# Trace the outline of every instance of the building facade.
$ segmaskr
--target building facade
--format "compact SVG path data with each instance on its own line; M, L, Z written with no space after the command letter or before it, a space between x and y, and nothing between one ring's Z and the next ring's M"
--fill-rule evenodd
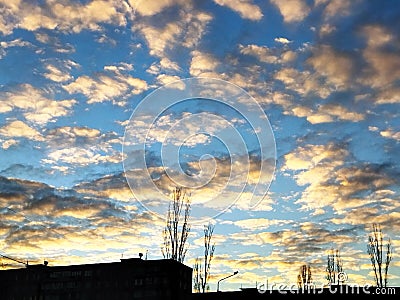
M153 260L144 260L139 258L123 259L119 262L63 266L29 265L25 268L4 270L0 271L0 299L5 300L85 300L136 299L151 300L155 299L170 300L177 300L189 299L192 291L192 268L171 259Z

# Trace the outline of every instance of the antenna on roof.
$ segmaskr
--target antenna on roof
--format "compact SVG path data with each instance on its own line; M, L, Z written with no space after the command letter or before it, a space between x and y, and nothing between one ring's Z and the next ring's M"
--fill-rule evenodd
M27 259L26 263L17 259L1 254L0 255L1 257L17 262L21 264L24 264L26 268L27 266L28 268L28 261Z

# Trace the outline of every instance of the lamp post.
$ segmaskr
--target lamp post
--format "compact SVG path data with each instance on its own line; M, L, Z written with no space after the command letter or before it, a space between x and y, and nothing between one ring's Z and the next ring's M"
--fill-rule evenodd
M217 286L217 292L219 292L219 285L221 281L233 276L239 273L237 272L239 271L235 271L234 273L227 276L219 280L218 279Z

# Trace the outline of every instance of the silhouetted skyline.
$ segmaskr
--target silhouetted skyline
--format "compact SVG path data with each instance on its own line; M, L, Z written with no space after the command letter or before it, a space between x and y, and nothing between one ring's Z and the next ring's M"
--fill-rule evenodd
M221 285L222 290L236 290L241 287L254 287L257 282L296 284L299 268L305 263L311 265L314 281L319 285L327 283L325 270L330 249L339 249L349 283L374 284L374 276L367 250L368 235L374 222L381 225L385 239L391 238L394 250L389 272L389 285L400 285L400 217L399 186L400 120L399 115L400 83L400 7L397 1L277 0L223 0L31 1L10 0L0 5L0 253L24 262L40 263L46 260L52 265L110 262L144 253L151 259L160 259L164 221L153 214L155 208L166 204L165 199L178 180L199 184L189 192L195 204L185 263L190 267L203 252L203 227L209 220L198 222L198 216L209 216L214 226L215 252L211 268L210 289L215 292L218 280L238 270L238 274ZM0 258L4 268L24 266L14 261ZM205 78L202 90L190 82L189 78ZM253 195L262 201L250 208ZM184 97L171 105L172 96ZM182 99L191 93L196 94L193 99Z

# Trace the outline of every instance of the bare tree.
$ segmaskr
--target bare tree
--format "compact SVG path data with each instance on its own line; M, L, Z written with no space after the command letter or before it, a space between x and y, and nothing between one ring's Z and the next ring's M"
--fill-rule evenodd
M183 263L187 250L187 240L190 229L189 219L190 217L190 209L191 207L189 198L184 189L180 187L176 187L173 192L172 200L169 205L165 227L163 231L163 245L161 249L164 258L173 259L182 263Z
M205 293L209 288L208 282L210 275L211 262L213 258L215 249L215 243L211 243L214 230L215 226L210 223L206 226L204 226L204 253L203 264L199 258L196 259L195 264L193 270L194 274L193 278L194 282L194 288L196 292L201 293L199 292Z
M199 258L197 257L194 264L193 269L193 276L194 290L198 293L202 292L201 291L201 280L200 278L202 271L201 263Z
M341 276L343 269L342 264L342 260L340 256L339 250L337 250L331 249L328 254L327 260L326 277L329 282L330 285L335 284L344 283L345 277Z
M297 279L298 288L301 289L306 289L311 285L312 281L312 275L311 268L309 265L305 265L305 264L301 266L300 269Z
M371 262L375 277L377 287L386 287L388 280L388 272L390 263L392 259L392 254L393 250L391 244L391 240L389 237L387 244L384 246L384 240L382 231L379 224L373 223L373 232L369 234L367 249ZM385 262L383 259L384 248L386 249Z

